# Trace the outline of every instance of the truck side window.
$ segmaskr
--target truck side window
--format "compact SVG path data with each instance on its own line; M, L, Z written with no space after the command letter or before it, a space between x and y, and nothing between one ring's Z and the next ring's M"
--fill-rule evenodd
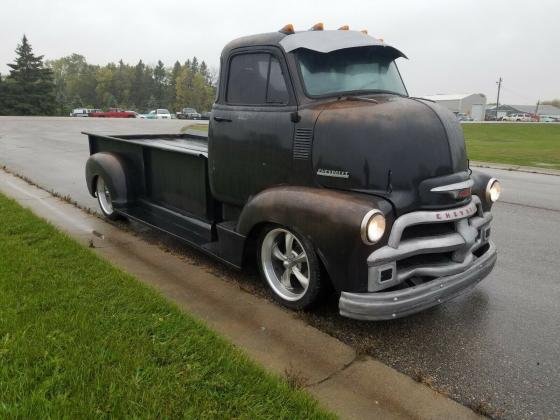
M271 56L270 63L269 77L266 102L270 103L287 104L289 99L288 92L286 84L279 61L275 56Z
M252 53L235 55L230 62L226 100L228 103L253 105L254 104L264 104L266 95L269 61L269 54L263 53Z
M226 102L231 104L254 105L279 104L287 104L289 99L288 91L279 60L271 54L263 53L249 53L235 55L230 62L227 89L226 92Z

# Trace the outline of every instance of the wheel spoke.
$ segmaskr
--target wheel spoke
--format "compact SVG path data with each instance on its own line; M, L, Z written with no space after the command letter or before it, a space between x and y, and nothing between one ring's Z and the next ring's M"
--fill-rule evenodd
M292 286L290 280L291 274L293 269L289 267L285 269L281 277L281 282L284 286L285 287L290 290L292 289Z
M308 286L309 282L309 279L302 273L298 267L294 267L293 266L292 271L298 281L304 289Z
M285 254L286 256L290 256L292 253L294 237L291 233L287 232L285 234Z
M301 263L306 262L306 256L305 252L303 252L299 254L293 259L293 263L295 264L297 264Z
M280 250L278 246L278 244L274 244L272 250L272 255L276 258L282 261L286 261L287 259L287 258Z

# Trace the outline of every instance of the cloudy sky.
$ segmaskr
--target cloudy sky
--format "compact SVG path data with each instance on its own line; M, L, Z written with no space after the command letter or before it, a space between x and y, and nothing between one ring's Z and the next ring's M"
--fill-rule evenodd
M533 2L514 0L495 1L481 0L370 1L364 0L286 0L273 2L264 0L151 1L139 0L49 0L4 0L0 14L0 73L7 74L7 63L12 62L16 45L25 32L36 52L49 60L76 52L85 56L90 63L101 64L121 59L134 64L140 59L153 64L160 58L168 66L178 59L182 61L195 55L216 68L221 49L229 40L247 34L275 31L287 23L293 23L297 29L306 29L316 22L324 22L326 28L336 28L344 24L356 29L367 29L371 35L382 38L407 54L410 60L400 59L399 66L411 95L446 93L483 92L490 102L495 101L497 77L503 76L503 103L534 104L539 99L560 98L560 0L540 0Z

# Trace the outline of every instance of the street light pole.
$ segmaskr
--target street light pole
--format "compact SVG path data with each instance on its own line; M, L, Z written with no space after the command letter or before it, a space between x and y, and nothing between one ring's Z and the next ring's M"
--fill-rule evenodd
M499 104L501 85L503 80L502 77L499 77L499 80L496 82L498 86L497 96L496 105L496 122L498 119L498 114Z

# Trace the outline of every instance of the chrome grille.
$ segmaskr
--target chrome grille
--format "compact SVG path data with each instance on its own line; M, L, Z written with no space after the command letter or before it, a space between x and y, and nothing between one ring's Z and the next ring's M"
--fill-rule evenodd
M489 212L483 213L480 199L474 195L470 204L459 208L439 211L423 211L408 213L398 218L393 225L387 246L378 249L368 257L368 291L377 291L398 285L415 277L428 277L432 278L456 274L465 270L479 256L477 250L485 245L488 240L489 224L492 218ZM388 280L387 271L392 269L392 277Z

